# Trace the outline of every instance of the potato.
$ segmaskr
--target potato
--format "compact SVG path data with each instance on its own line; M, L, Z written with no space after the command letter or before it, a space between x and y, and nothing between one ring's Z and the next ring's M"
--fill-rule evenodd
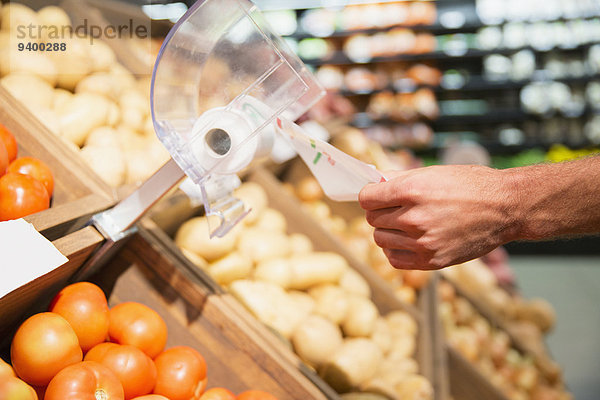
M477 341L477 335L472 329L460 326L451 332L447 339L450 346L451 346L459 352L468 360L472 362L475 362L479 356L481 349Z
M188 250L184 248L180 248L181 251L186 257L190 261L196 266L203 270L208 270L209 265L207 261L202 258L195 253Z
M142 134L145 117L142 112L137 109L137 108L121 106L120 111L120 124L133 130Z
M253 209L243 220L245 225L251 225L257 221L263 210L267 207L268 201L266 193L262 187L258 184L253 182L246 182L234 191L234 196L244 202L247 209Z
M252 271L253 266L251 261L237 252L232 252L209 264L208 272L220 285L227 285L236 280L243 279L249 276Z
M303 314L307 316L313 313L315 308L316 304L313 298L305 292L293 290L287 292L289 297L296 303L297 308L301 314Z
M348 250L357 258L361 261L365 263L369 263L369 243L366 239L359 237L354 236L348 237L341 236L341 239ZM387 266L392 268L388 262ZM373 266L374 270L376 268Z
M289 288L292 278L292 273L291 266L288 260L284 258L277 258L271 259L259 263L254 272L254 279L273 283L285 289Z
M146 151L148 142L144 136L137 133L128 127L120 125L115 128L118 134L118 138L120 146L123 151L130 151L139 150Z
M82 146L90 133L95 129L105 125L107 120L109 108L109 101L104 97L100 95L89 93L81 93L75 95L69 102L65 104L61 110L58 110L60 119L62 136L79 146Z
M391 330L387 322L384 318L380 317L376 320L373 330L371 334L371 340L377 344L381 350L384 355L388 353L392 346L392 341L393 339Z
M49 32L54 30L54 27L58 32L62 32L62 27L70 27L72 23L69 17L65 11L61 8L56 6L47 6L40 9L37 13L37 19L40 24L47 27L46 31Z
M306 176L299 181L296 186L296 193L298 197L301 201L306 201L308 202L320 200L324 197L323 191L318 181L312 176Z
M101 40L94 40L93 49L90 53L92 64L92 70L95 72L102 72L109 71L112 65L117 64L116 55L107 43Z
M292 336L292 341L294 349L299 356L309 364L318 368L335 354L342 344L343 340L339 327L323 317L316 315L311 315L298 327Z
M288 236L291 249L291 255L300 255L309 253L313 251L313 245L311 240L306 235L299 233L294 233Z
M331 283L337 283L346 270L349 268L345 259L336 253L326 252L316 252L307 254L291 256L289 259L292 270L292 281L290 287L294 289L305 290L317 285Z
M394 385L395 385L407 375L417 373L419 368L417 362L412 358L401 358L391 357L387 356L381 363L377 375L378 376Z
M120 186L124 183L126 171L126 165L122 154L119 148L94 146L86 146L81 151L81 155L87 165L103 179L106 183L112 187L116 187Z
M460 287L469 292L475 294L483 293L496 287L497 285L497 279L491 270L479 259L476 259L451 268L455 270L456 278L455 282L460 285Z
M20 52L15 48L0 50L0 76L4 76L13 73L29 73L40 77L53 87L57 84L57 70L52 60L43 53L35 52Z
M258 263L271 259L286 257L290 251L290 246L286 235L279 232L274 232L263 229L252 227L242 231L237 246L241 254L251 259L253 262Z
M4 4L0 11L1 30L6 31L16 31L19 26L23 26L27 27L31 24L35 27L39 26L38 16L32 9L22 4L14 2ZM38 38L34 37L28 38L32 41L37 41ZM37 36L37 31L33 33Z
M383 356L378 346L370 340L365 338L354 338L345 340L341 347L334 354L324 365L321 371L322 378L333 387L338 392L347 392L357 387L374 376L383 358Z
M375 327L376 321L379 316L379 312L377 308L371 300L361 297L353 296L349 298L349 307L348 312L341 324L343 331L346 336L357 337L367 337L371 335Z
M368 151L369 146L369 142L366 136L359 129L353 128L348 128L332 138L332 144L336 147L348 154L356 158L363 159Z
M136 87L132 87L134 88L125 89L121 94L118 100L120 107L126 109L136 109L141 113L144 118L149 114L150 109L150 105L148 100Z
M389 326L393 336L401 336L406 333L412 335L416 335L418 328L417 324L415 320L411 315L404 311L397 310L387 314L384 318L387 322Z
M328 205L321 201L314 201L312 202L304 202L302 205L303 208L319 221L324 221L328 220L331 216L331 211Z
M106 126L104 127L96 128L90 133L86 139L85 145L88 146L114 147L119 148L118 134L116 130Z
M34 113L37 108L52 108L54 93L52 86L36 75L23 73L11 74L4 77L0 80L0 84L13 96L24 104L29 109Z
M154 126L153 120L152 120L151 116L148 116L145 121L144 124L142 131L143 134L148 137L156 137L156 132Z
M342 289L351 294L363 297L370 298L371 293L370 286L362 276L352 268L347 268L346 270L340 279L339 284Z
M259 216L254 226L254 227L277 232L285 233L287 229L287 222L285 216L280 212L274 209L270 208L266 208Z
M396 385L396 392L399 399L408 400L432 400L434 395L433 388L430 382L423 376L414 374L407 377Z
M522 320L530 321L539 327L542 332L547 332L555 325L556 319L556 315L554 309L550 303L543 299L532 299L518 306L517 311L517 317Z
M243 280L239 280L232 283L229 287L230 292L253 314L262 322L274 329L287 339L291 338L292 334L308 315L295 299L289 296L281 287L267 282Z
M372 233L373 235L374 228L369 224L364 216L356 217L351 220L349 226L350 232L358 236L366 239L371 237Z
M402 302L408 304L415 304L416 302L416 293L415 289L409 286L404 285L394 289L394 293L397 298Z
M477 312L468 300L464 299L466 298L459 297L453 302L454 316L456 323L460 325L469 325L472 320L477 316Z
M344 234L347 230L347 225L345 220L341 217L336 215L332 215L329 219L323 221L324 226L331 232L336 235L340 235Z
M210 262L214 261L226 255L234 249L237 238L238 231L234 229L221 238L217 237L209 238L209 224L206 216L193 218L185 222L178 230L175 237L175 243L180 247L190 251ZM213 230L217 223L217 218L214 218L211 222Z
M349 302L349 297L346 292L337 286L331 284L327 284L314 287L309 290L309 294L315 299L316 305L314 313L322 316L330 320L336 324L340 324L345 318L348 312Z
M377 375L376 376L364 382L360 386L360 390L361 390L370 396L372 395L381 396L377 398L380 398L388 399L392 400L396 400L395 388L394 385L383 379ZM367 397L364 399L368 399L371 397Z
M68 52L55 52L49 53L49 57L51 58L59 72L57 82L58 87L73 91L79 82L88 75L93 72L92 60L90 54L90 45L85 39L65 37L60 42L67 44Z
M393 336L391 346L389 350L388 357L395 360L408 358L412 357L415 352L416 348L416 339L414 335L408 334L404 334L400 336Z
M430 271L416 270L402 270L403 281L405 284L417 290L421 289L427 285L430 279L431 273Z
M61 127L59 118L57 114L53 110L44 108L38 108L36 111L35 117L53 133L57 135L57 136L61 134Z
M116 82L110 74L105 72L98 72L85 77L77 85L75 89L75 93L89 92L103 95L112 100L116 100L118 97L118 93L120 89L116 86Z
M64 89L54 89L54 97L52 103L52 108L56 111L64 110L66 106L74 96L72 93Z
M115 82L115 86L120 89L119 96L127 89L131 89L136 87L137 83L136 79L131 72L121 65L117 63L110 66L109 73Z

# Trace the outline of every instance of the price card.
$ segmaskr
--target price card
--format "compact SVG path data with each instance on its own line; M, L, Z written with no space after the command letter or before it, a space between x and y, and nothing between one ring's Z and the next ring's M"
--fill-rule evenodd
M29 223L22 219L0 222L0 253L2 257L0 264L0 298L20 287L48 273L66 263L68 259L63 255Z

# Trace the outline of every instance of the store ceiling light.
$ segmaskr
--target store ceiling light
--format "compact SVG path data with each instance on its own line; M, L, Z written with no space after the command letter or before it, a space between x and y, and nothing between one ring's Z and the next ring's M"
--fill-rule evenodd
M143 5L142 8L143 12L150 18L154 20L169 20L174 23L178 21L187 11L188 7L185 3L179 2L178 3L162 4L157 4Z

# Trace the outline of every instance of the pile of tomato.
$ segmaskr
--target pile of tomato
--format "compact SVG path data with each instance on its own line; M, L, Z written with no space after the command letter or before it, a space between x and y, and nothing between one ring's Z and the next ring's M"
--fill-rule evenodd
M49 208L54 188L54 179L51 169L42 161L32 157L25 157L17 158L18 148L15 137L0 123L0 221L17 219Z
M11 345L11 366L0 359L0 400L167 400L278 400L269 393L257 390L250 390L237 395L224 388L214 388L207 390L207 366L201 354L191 347L181 346L165 349L167 338L167 326L158 313L145 305L133 302L121 303L109 309L104 292L97 286L88 282L79 282L66 287L53 299L48 312L36 314L27 319L16 332Z

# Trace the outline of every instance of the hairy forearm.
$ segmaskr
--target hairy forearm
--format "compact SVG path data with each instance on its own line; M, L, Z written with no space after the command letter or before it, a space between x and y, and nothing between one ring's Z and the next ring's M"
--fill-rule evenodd
M507 199L515 211L511 217L513 226L511 240L536 240L595 233L600 233L600 155L575 161L557 164L547 164L504 170L506 184L510 195Z

